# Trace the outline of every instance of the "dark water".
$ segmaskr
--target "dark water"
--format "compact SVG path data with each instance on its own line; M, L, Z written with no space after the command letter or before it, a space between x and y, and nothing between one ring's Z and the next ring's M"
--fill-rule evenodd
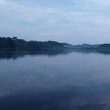
M17 55L18 53L14 54L11 52L3 53L5 52L0 51L0 110L110 110L110 55L106 55L97 53L92 53L86 54L79 52L81 53L75 53L75 52L67 54L54 54L56 55L50 54L52 55L44 54L36 54L26 55L19 53L18 58Z

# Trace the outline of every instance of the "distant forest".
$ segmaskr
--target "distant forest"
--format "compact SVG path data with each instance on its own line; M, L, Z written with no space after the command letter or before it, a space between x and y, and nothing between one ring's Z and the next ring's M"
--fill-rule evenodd
M42 51L63 51L67 50L72 51L96 51L101 52L99 51L108 52L106 53L110 52L110 44L100 44L92 45L88 44L76 45L71 45L67 43L61 43L54 41L43 41L45 42L40 41L36 41L30 40L32 41L27 41L23 39L19 39L16 37L10 38L12 37L0 37L0 49L4 49L19 50L24 50L31 51L29 50Z
M39 41L27 41L23 39L19 39L16 37L10 38L12 37L0 37L0 49L8 49L23 50L39 50L37 51L44 50L53 50L64 49L64 48L69 46L69 44L65 43L59 43L55 41L47 41L43 42Z

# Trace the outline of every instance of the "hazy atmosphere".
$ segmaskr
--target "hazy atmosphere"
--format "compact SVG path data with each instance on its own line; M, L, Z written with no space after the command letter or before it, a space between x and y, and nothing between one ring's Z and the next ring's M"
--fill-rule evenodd
M0 0L0 110L110 110L110 0Z
M0 36L14 36L28 40L40 40L42 41L53 40L61 42L66 42L74 44L91 43L105 43L110 42L110 1L108 0L0 0Z

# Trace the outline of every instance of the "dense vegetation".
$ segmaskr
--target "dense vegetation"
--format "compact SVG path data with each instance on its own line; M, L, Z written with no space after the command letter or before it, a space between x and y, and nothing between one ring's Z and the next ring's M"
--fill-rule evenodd
M12 38L8 37L0 37L0 49L8 49L23 50L39 50L37 51L44 50L54 50L58 49L56 50L60 49L64 49L64 48L69 46L69 44L64 43L60 43L53 41L48 41L44 42L38 41L26 41L22 39L19 39L15 37Z
M59 43L55 41L47 41L43 42L39 41L27 41L22 39L18 39L17 37L10 38L12 37L0 37L0 49L3 50L9 49L13 50L17 50L18 52L18 50L23 51L21 50L25 51L23 50L28 51L33 51L33 50L39 53L41 52L42 53L56 53L54 54L65 52L75 51L82 52L93 52L108 53L106 54L110 53L110 44L106 44L92 45L88 44L78 45L72 45L65 43Z

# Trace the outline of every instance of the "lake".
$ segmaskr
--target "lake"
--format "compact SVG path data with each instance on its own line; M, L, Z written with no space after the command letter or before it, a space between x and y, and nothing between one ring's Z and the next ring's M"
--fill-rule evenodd
M9 51L5 53L5 52L0 51L0 110L110 110L110 54L92 53L93 52L87 53L77 52L50 54L49 53L43 54L34 54L20 53L18 52L14 53Z

